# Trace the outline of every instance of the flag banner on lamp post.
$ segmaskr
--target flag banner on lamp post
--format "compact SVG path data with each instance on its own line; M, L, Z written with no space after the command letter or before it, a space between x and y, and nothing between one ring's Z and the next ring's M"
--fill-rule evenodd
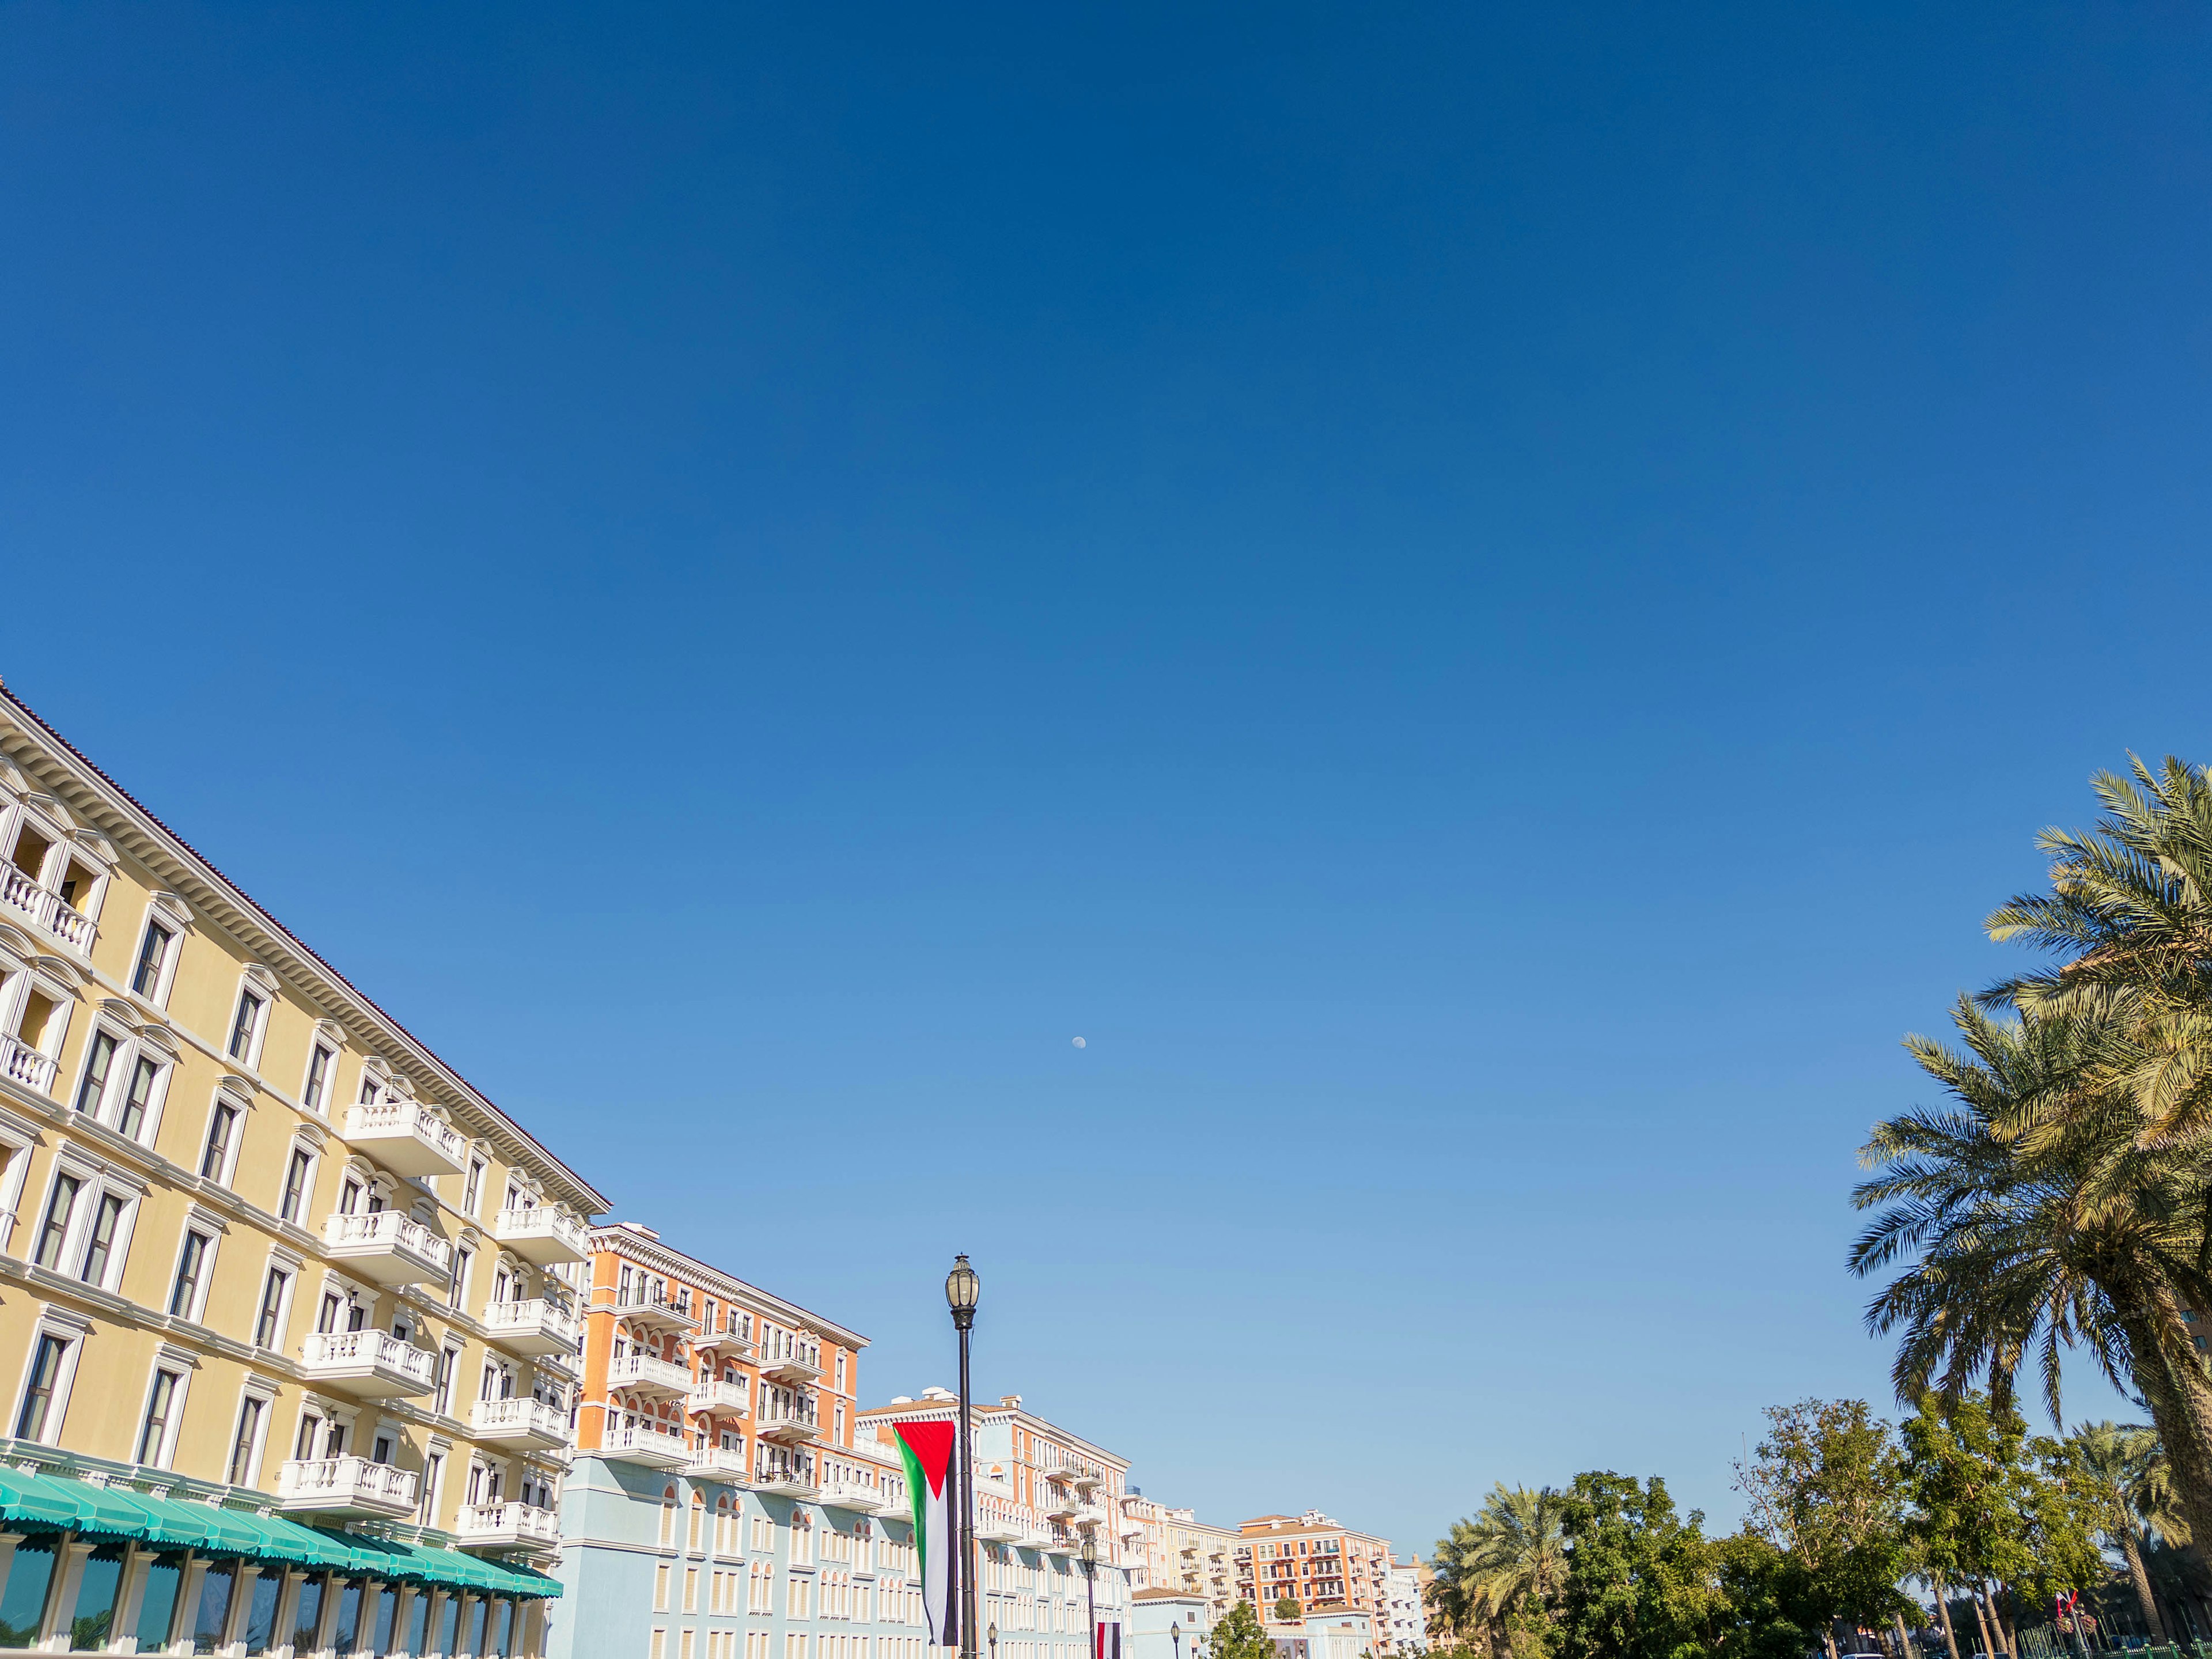
M1123 1659L1121 1620L1100 1620L1094 1626L1094 1659Z
M960 1647L958 1598L952 1594L952 1569L957 1547L951 1476L957 1426L951 1420L897 1421L891 1425L905 1465L925 1611L933 1645L946 1648Z

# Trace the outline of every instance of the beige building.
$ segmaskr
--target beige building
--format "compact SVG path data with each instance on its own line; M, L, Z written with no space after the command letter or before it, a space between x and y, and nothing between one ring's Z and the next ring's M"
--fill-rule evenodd
M308 1654L370 1641L395 1652L536 1652L551 1583L521 1565L557 1547L556 1497L574 1431L581 1272L601 1195L15 698L0 690L0 1399L7 1465L39 1471L0 1499L10 1545L0 1540L0 1644L98 1633L105 1643Z
M1132 1489L1122 1496L1121 1532L1138 1588L1199 1597L1206 1605L1205 1628L1225 1616L1235 1594L1233 1564L1239 1535L1236 1530L1197 1521L1192 1510L1170 1508Z

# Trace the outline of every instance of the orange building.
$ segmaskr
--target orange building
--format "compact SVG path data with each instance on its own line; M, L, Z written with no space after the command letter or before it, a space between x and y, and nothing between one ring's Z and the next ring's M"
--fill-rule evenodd
M1277 1603L1288 1599L1299 1604L1303 1615L1363 1613L1373 1620L1375 1652L1381 1654L1397 1650L1389 1638L1391 1555L1388 1540L1355 1531L1315 1509L1298 1516L1269 1515L1243 1522L1235 1556L1238 1593L1265 1621L1274 1623Z
M761 1490L820 1488L857 1479L870 1485L878 1461L864 1453L865 1474L836 1454L852 1449L858 1355L866 1339L667 1246L650 1228L629 1223L593 1230L577 1451Z

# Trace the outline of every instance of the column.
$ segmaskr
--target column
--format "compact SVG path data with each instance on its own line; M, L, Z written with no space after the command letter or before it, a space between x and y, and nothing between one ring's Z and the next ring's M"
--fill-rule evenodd
M80 1540L76 1534L65 1534L58 1550L53 1583L50 1587L47 1606L40 1628L40 1647L56 1649L58 1637L61 1638L58 1650L67 1651L70 1624L86 1559L94 1547L91 1541Z

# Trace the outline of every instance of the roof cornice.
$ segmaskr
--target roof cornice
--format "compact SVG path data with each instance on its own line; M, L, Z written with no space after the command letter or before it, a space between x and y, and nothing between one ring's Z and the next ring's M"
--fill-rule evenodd
M811 1330L857 1352L866 1346L870 1340L792 1302L764 1291L665 1243L618 1224L595 1226L590 1234L592 1248L626 1256L658 1272L690 1280L716 1292L725 1299L750 1305L755 1310Z

